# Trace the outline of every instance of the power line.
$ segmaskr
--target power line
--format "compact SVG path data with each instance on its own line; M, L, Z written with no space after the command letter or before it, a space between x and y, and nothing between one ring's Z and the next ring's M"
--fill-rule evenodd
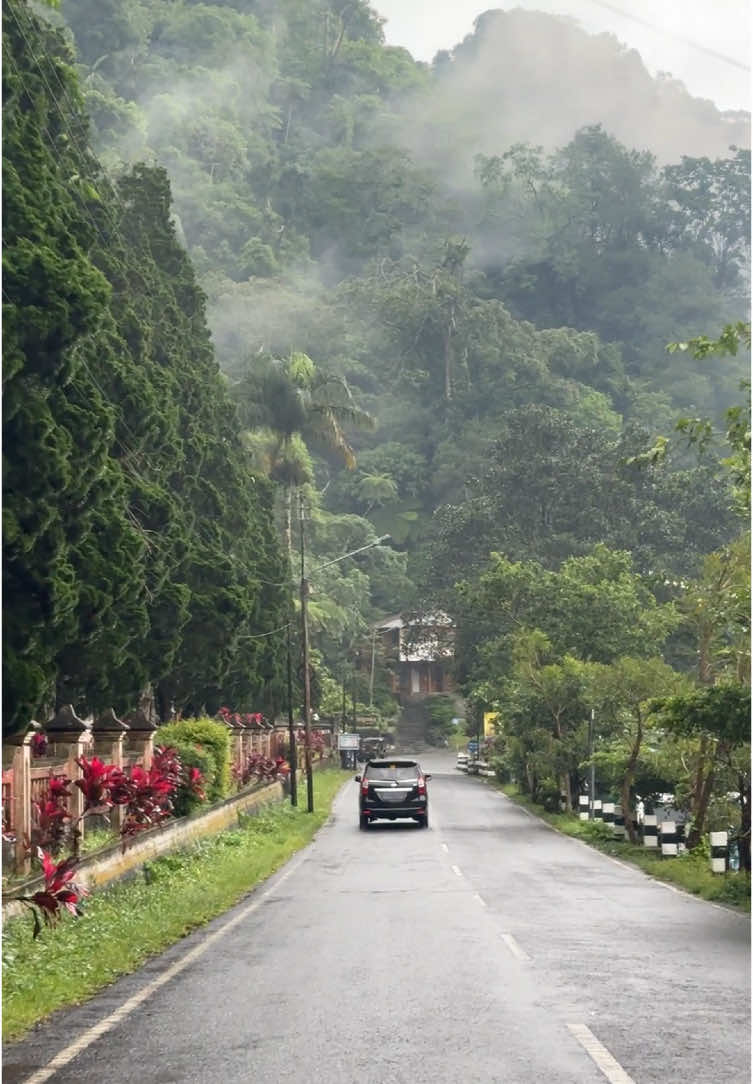
M618 7L603 0L587 0L593 5L606 10L623 18L641 25L655 32L674 39L698 51L744 71L750 72L750 67L739 60L716 51L672 30L662 27L651 21L633 13L625 11Z

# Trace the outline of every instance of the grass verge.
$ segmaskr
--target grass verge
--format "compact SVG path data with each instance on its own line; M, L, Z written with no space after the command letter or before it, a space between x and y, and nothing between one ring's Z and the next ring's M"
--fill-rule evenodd
M709 867L709 859L704 853L694 852L672 859L662 859L658 851L648 851L644 847L613 839L609 829L600 822L583 822L573 815L548 812L523 795L515 784L500 784L492 781L492 785L501 790L517 804L527 809L562 833L580 840L608 855L622 859L638 867L653 877L678 886L688 892L707 900L723 903L749 912L751 908L751 875L738 872L729 872L723 875L713 874Z
M296 810L285 802L243 819L242 827L199 842L189 850L166 855L146 864L136 877L93 894L87 901L83 918L63 918L56 930L45 929L34 942L30 915L11 919L3 924L3 1040L19 1038L28 1028L57 1009L82 1002L120 976L135 971L145 961L234 904L307 843L329 815L335 794L351 773L332 769L314 773L315 814L305 813L305 786Z

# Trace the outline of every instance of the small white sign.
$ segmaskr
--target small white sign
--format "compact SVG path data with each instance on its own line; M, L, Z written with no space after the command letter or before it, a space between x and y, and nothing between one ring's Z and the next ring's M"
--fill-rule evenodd
M356 733L341 733L338 737L338 750L358 750L360 745L360 736Z

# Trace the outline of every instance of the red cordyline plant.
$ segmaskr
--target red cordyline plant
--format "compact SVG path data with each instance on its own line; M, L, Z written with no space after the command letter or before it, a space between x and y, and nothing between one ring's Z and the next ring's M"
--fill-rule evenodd
M321 730L313 730L311 733L311 752L322 756L326 748L325 736ZM300 729L297 733L296 740L301 748L305 748L306 740L305 729Z
M30 745L31 755L36 758L44 756L47 751L49 743L46 735L40 731L36 731L31 738Z
M255 725L260 726L264 724L264 717L262 713L247 713L243 714L231 711L227 706L221 706L217 713L218 717L223 721L232 725L244 725L248 727Z
M32 910L34 922L33 937L37 937L41 931L42 922L53 928L65 909L78 918L81 914L81 901L87 893L82 888L74 883L73 879L78 859L73 855L58 863L39 847L38 856L42 866L45 884L43 888L28 897L17 897L18 901L23 903Z
M59 853L65 838L71 819L71 815L67 807L67 800L70 796L70 780L64 775L50 775L47 794L40 799L32 802L34 813L34 826L37 844L55 854ZM28 849L30 850L30 842L25 840Z
M255 779L259 781L271 782L289 775L290 767L283 757L270 758L258 753L250 753L243 762L234 766L233 774L239 786L246 786Z
M73 883L74 870L79 861L80 823L87 815L98 814L105 816L113 806L125 806L125 815L121 830L123 850L134 835L160 823L173 813L172 799L179 785L188 785L203 801L202 774L195 766L185 770L176 749L157 747L150 770L137 765L125 771L113 765L105 765L98 757L76 759L83 775L73 783L84 795L84 811L73 821L66 805L71 781L66 776L50 776L46 797L34 803L37 813L37 830L49 847L59 846L67 827L71 832L72 854L56 865L49 853L38 846L37 853L42 866L46 886L29 897L13 897L32 909L34 916L34 938L41 930L40 916L48 926L54 926L64 908L78 917L82 898L86 893Z

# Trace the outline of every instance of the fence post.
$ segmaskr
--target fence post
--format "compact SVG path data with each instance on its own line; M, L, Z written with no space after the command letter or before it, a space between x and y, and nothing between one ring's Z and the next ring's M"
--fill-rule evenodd
M652 848L654 849L658 847L658 823L656 814L645 814L643 825L643 843L645 848Z
M92 744L92 720L78 718L72 705L64 705L59 708L54 717L45 725L45 730L51 742L57 744L66 744L68 748L66 767L66 773L73 782L83 774L76 760L90 751ZM84 795L80 789L73 785L69 802L69 808L73 822L78 820L84 812ZM84 835L84 822L82 819L77 826L81 840Z
M594 798L593 805L593 817L594 821L603 819L602 814L602 801L598 799Z
M726 831L710 832L711 862L711 869L713 873L719 873L723 874L726 872L728 863L728 834Z
M625 814L622 805L618 803L613 807L613 821L612 825L615 838L622 839L626 839Z
M27 875L30 871L30 856L27 850L27 845L31 837L31 750L30 745L33 735L41 727L33 720L28 730L14 736L9 743L15 745L13 759L13 799L14 807L13 814L15 839L14 848L14 857L15 873Z
M677 826L675 821L668 820L662 822L660 830L661 850L662 857L676 857L678 853L677 836Z
M582 821L589 821L589 799L588 795L582 794L579 797L579 819Z
M124 718L129 730L129 737L130 741L142 742L143 768L148 771L152 765L154 745L154 734L158 725L140 708Z
M129 729L128 725L116 716L112 706L94 721L92 731L95 742L99 738L110 744L109 757L112 764L119 769L123 769L123 749L125 736ZM110 812L110 824L113 829L119 831L122 826L124 818L124 807L120 805L115 805Z

